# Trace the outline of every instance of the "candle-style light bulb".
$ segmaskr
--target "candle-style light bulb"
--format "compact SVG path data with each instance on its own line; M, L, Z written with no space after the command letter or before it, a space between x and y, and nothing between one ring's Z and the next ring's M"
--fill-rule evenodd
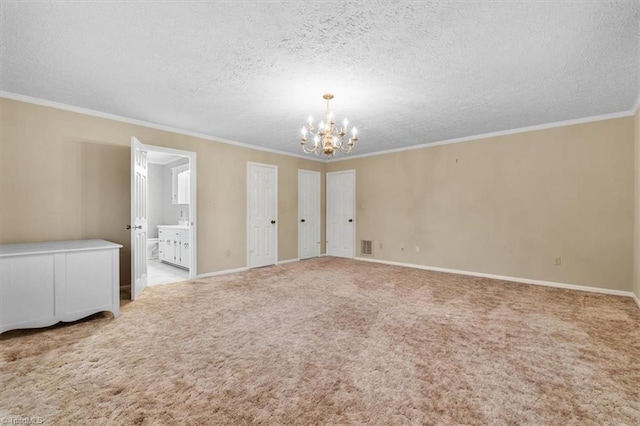
M307 131L306 127L303 126L301 132L303 137L305 137L307 133Z
M319 128L322 129L325 127L324 121L321 121L319 125Z
M348 124L348 120L345 118L343 122L343 128L346 129Z
M311 115L308 117L308 123L311 125L313 123L313 119Z
M355 127L352 129L352 133L353 137L355 137L357 133L357 129Z

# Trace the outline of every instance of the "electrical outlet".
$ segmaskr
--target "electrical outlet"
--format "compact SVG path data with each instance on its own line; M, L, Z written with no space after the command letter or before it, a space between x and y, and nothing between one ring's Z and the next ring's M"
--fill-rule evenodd
M419 252L420 251L420 247L419 246L415 246L415 252Z
M562 257L558 257L554 258L554 265L557 266L561 266L562 259L560 258Z
M227 249L225 253L226 258L227 257L230 257L230 253L231 253L229 249Z
M404 247L401 247L400 250L403 251L404 251Z
M379 249L382 249L383 247L382 243L379 244Z

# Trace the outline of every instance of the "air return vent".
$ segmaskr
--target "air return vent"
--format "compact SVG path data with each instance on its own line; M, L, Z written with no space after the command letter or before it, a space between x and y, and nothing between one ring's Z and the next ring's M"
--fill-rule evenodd
M373 244L371 240L361 240L361 254L364 255L369 255L369 256L373 255Z

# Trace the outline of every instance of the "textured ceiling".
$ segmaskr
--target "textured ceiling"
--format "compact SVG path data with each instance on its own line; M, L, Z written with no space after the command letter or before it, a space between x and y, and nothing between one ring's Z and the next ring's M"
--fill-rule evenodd
M598 1L477 1L346 1L282 2L278 1L152 2L1 1L1 90L297 154L299 150L299 130L309 114L320 117L324 110L323 92L335 93L332 109L340 122L345 116L361 130L356 153L360 154L548 123L631 110L640 92L640 0Z

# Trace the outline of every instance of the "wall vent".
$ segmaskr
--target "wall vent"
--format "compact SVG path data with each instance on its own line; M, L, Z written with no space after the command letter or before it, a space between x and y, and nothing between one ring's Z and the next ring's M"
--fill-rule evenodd
M364 255L369 255L369 256L373 255L373 244L372 240L361 240L361 254Z

